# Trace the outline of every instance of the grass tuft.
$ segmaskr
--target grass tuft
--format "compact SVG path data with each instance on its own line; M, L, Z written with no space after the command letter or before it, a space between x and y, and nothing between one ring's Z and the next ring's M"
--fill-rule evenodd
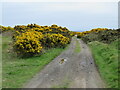
M76 40L76 46L74 51L75 53L79 53L81 49L80 48L80 44L78 40Z

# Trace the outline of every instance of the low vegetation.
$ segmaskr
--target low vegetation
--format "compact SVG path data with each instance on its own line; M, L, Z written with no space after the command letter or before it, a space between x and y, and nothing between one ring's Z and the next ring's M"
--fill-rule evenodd
M115 41L110 44L106 44L96 41L92 42L90 42L89 45L92 51L93 55L95 59L95 61L99 69L101 75L107 84L107 87L110 88L118 88L118 73L119 71L120 72L119 70L118 72L118 47L117 46L119 45L115 45L119 42L117 41Z
M120 41L118 37L119 37L120 33L119 32L120 29L113 30L111 29L92 29L91 31L87 31L90 33L84 34L84 35L77 38L80 38L86 43L90 46L92 52L95 59L96 64L98 67L100 73L107 85L106 87L111 88L118 88L118 84L119 80L118 76L120 73L120 71L118 63L118 54L120 51L118 47L119 46L118 43Z
M120 30L120 29L119 29L113 30L115 29L111 30L113 29L110 29L106 30L102 30L98 32L99 31L95 32L92 32L81 37L82 40L87 43L94 41L97 41L109 44L114 41L118 39L119 30Z

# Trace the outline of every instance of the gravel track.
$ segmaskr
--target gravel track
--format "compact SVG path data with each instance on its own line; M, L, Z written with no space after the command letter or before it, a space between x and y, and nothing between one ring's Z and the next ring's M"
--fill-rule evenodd
M94 62L92 55L87 45L81 40L74 37L72 40L70 45L68 49L63 52L51 62L42 70L30 80L25 84L24 88L58 88L105 88L105 85L99 74L95 65ZM78 40L80 44L81 49L80 53L75 53L74 48L75 50L76 44L76 40Z

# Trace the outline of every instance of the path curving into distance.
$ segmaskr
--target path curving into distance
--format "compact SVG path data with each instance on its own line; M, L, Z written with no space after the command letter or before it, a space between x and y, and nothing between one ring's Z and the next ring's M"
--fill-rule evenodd
M105 88L105 85L98 72L94 63L94 60L90 51L87 45L81 40L74 37L72 40L70 45L68 49L63 52L51 62L42 70L30 80L29 81L27 84L25 84L24 88ZM77 53L75 53L76 41L77 39L80 44L81 50L81 51Z

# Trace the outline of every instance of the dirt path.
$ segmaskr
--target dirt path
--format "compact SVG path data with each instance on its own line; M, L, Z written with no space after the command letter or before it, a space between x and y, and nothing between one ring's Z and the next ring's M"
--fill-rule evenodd
M25 88L104 88L105 86L94 64L94 60L93 59L90 51L86 44L81 40L79 39L73 38L68 50L67 50L62 53L50 63L39 73L30 80L25 86ZM80 53L75 53L74 48L75 50L76 44L76 40L78 40L80 44L81 49Z

